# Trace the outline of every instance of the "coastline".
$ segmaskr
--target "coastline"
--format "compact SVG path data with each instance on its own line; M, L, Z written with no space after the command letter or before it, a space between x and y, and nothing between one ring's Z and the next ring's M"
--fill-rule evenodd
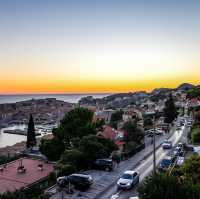
M8 156L12 157L16 155L16 153L25 149L26 145L26 141L21 141L23 142L19 142L11 146L8 146L0 148L0 156ZM47 134L49 135L45 135L42 137L37 138L37 146L39 146L41 139L51 139L53 135L51 134Z

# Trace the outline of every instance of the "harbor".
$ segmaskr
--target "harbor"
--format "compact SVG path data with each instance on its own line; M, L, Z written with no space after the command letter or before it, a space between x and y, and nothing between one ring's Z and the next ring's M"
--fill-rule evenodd
M6 147L8 146L12 146L18 143L26 141L27 127L27 125L13 125L8 127L0 129L0 148ZM40 138L44 136L44 135L48 135L52 134L52 129L56 127L58 125L54 124L50 124L52 125L37 125L35 126L35 130L37 138Z

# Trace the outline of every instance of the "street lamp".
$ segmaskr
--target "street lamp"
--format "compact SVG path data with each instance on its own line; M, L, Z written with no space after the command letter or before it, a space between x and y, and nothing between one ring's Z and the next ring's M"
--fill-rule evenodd
M155 115L154 113L153 122L153 171L155 175L156 173L156 152L155 137L155 129L156 131L155 126Z

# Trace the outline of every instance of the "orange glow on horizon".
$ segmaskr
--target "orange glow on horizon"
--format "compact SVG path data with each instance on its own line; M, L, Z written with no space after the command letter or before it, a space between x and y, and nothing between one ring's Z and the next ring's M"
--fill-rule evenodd
M87 80L69 80L63 81L46 79L42 81L42 80L38 79L30 80L22 79L21 81L17 80L13 81L9 80L9 81L4 80L5 84L0 86L0 94L50 94L54 93L58 94L67 93L111 93L125 92L144 91L148 92L156 88L164 87L169 88L174 88L181 84L185 82L190 83L197 85L200 83L199 79L194 77L187 78L181 77L183 78L174 78L162 79L157 78L157 80L152 80L154 79L136 81L132 80L120 80L116 81L110 80L111 81Z

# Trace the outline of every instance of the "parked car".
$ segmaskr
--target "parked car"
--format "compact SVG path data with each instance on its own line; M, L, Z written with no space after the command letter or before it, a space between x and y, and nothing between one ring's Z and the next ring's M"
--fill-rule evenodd
M103 170L112 171L114 167L113 160L111 159L97 159L94 163L94 168L97 169Z
M165 140L162 145L162 148L165 149L171 149L172 147L172 142L168 140Z
M69 184L73 185L75 189L82 190L87 189L93 184L93 180L91 176L90 175L80 174L72 174L68 176L65 176L57 178L57 183L60 187L64 187L69 185Z
M145 131L145 133L147 136L148 137L153 137L154 129L150 129L150 130ZM161 129L156 128L155 131L155 135L163 135L164 133L165 132Z
M180 142L177 144L177 147L179 147L183 149L184 148L184 144Z
M174 150L173 152L173 156L183 156L184 154L184 152L182 147L177 146Z
M139 173L135 171L129 170L125 172L124 173L121 177L117 182L117 185L118 189L130 189L134 187L135 185L139 183Z
M168 157L162 160L161 161L158 167L158 168L160 171L164 171L168 170L168 169L173 163L173 161L171 157Z

